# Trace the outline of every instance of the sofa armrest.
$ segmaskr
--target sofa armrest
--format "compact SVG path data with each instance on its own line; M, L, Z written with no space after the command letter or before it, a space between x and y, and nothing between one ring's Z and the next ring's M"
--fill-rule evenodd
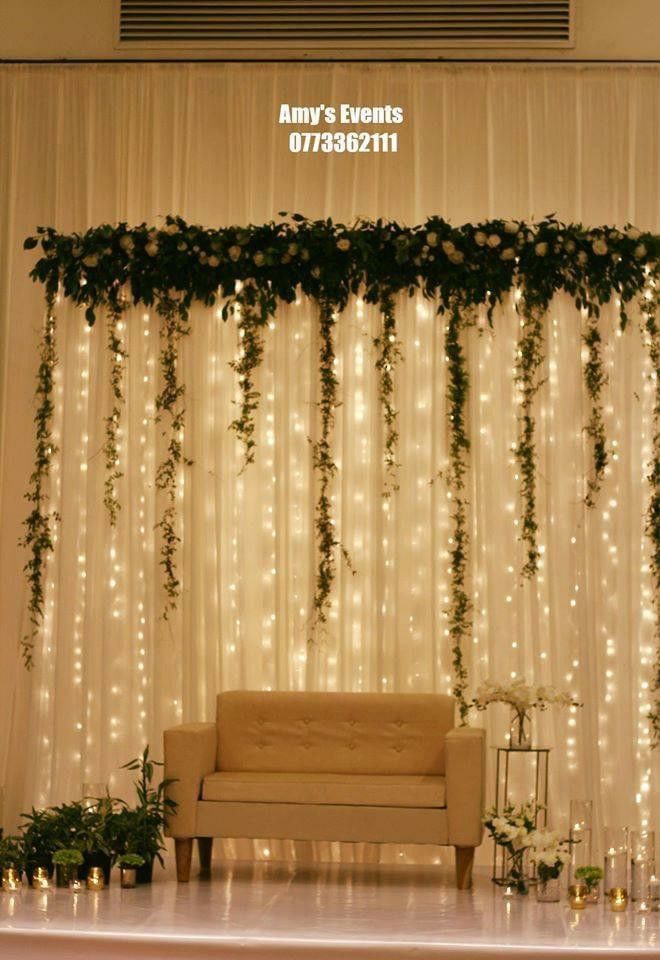
M176 812L169 817L166 826L166 835L177 838L189 838L195 836L196 826L196 805L200 795L201 786L204 776L216 770L217 730L215 723L188 723L164 730L164 778L176 780L167 788L167 795L178 804Z
M486 734L484 729L471 727L461 727L450 730L446 737L446 785L448 829L448 842L453 845L463 847L474 847L481 843L483 830L482 819L484 808L486 751L485 746Z

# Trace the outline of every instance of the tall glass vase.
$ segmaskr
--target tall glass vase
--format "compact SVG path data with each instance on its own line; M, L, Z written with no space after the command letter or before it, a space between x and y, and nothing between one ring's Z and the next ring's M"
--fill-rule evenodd
M592 827L593 805L591 800L570 800L569 836L571 857L569 876L569 885L580 881L574 875L578 869L593 865L592 852Z
M531 714L511 708L509 748L515 750L530 750L532 745L531 738Z
M648 902L650 894L650 879L655 873L655 833L647 830L633 830L631 834L630 850L631 854L631 900L643 903Z
M605 847L604 870L604 885L605 895L609 896L611 889L628 890L628 829L624 827L606 827L604 833Z

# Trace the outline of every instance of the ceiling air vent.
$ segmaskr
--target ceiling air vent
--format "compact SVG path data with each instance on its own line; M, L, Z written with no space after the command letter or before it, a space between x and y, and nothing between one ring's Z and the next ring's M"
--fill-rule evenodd
M452 0L324 0L152 0L119 0L119 48L221 49L226 54L246 48L284 51L367 49L437 49L449 47L566 47L572 45L572 26L573 0Z

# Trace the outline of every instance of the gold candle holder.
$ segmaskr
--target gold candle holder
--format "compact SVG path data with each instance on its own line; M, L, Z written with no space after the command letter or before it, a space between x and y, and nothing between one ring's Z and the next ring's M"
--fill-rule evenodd
M21 876L21 871L16 868L10 868L5 868L2 873L2 887L5 892L16 892L20 890L22 885Z
M626 888L622 887L611 887L609 893L610 909L615 912L621 912L627 910L628 900L628 892Z
M91 891L100 891L104 889L105 883L102 867L91 867L87 879L87 889Z
M51 886L50 880L47 868L41 866L37 866L34 871L32 878L32 887L37 890L49 890Z
M577 883L568 887L568 894L570 907L575 910L582 910L586 908L588 892L587 884Z

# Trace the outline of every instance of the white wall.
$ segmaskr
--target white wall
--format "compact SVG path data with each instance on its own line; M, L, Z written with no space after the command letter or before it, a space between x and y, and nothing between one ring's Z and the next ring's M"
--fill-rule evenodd
M0 0L0 59L38 59L69 58L96 59L130 58L131 53L115 48L116 0ZM660 59L660 6L657 0L577 0L576 46L568 51L538 48L525 50L476 49L448 50L444 52L447 57L480 59L493 57L526 58L631 60L636 59ZM135 52L135 57L219 59L221 55L217 49L198 50L192 51L159 51L157 55ZM378 56L387 59L388 51L379 51ZM392 56L401 56L401 50L388 52Z

